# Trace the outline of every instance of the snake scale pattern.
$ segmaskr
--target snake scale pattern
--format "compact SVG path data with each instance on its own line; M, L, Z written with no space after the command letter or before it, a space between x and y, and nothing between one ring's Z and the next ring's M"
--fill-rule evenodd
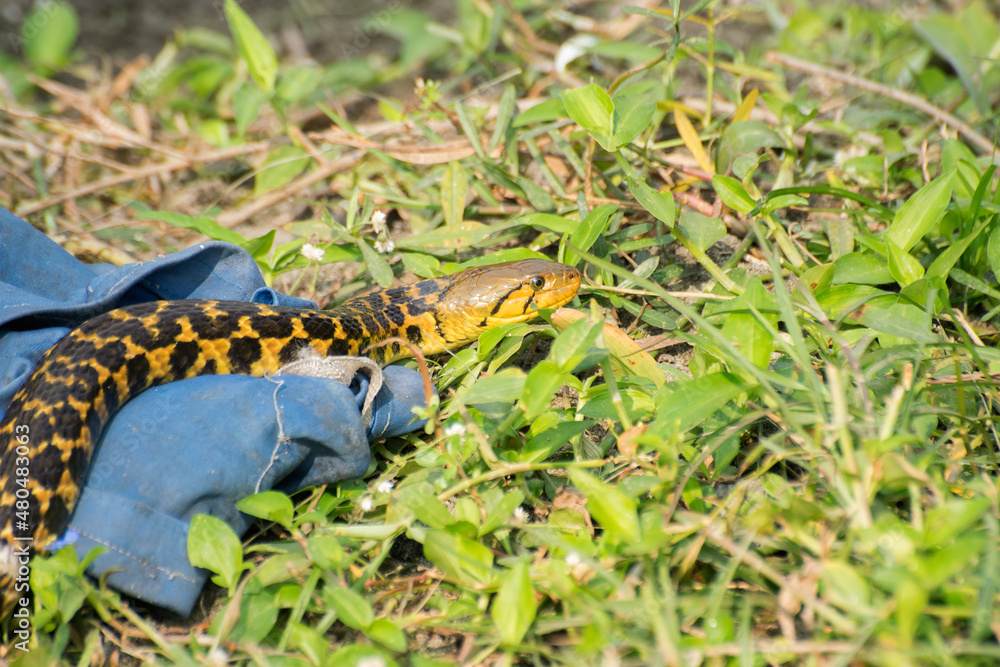
M65 530L85 479L94 448L103 427L123 403L150 387L201 375L232 374L262 376L295 359L310 346L320 355L358 355L371 345L395 336L408 341L428 355L465 345L490 328L535 317L538 309L559 307L574 298L582 279L576 269L544 260L526 260L474 268L448 276L368 294L328 311L305 310L249 303L201 300L148 302L111 311L83 323L46 352L15 397L0 424L0 610L4 618L27 593L27 555L43 549ZM406 346L393 342L363 353L383 365L410 355Z

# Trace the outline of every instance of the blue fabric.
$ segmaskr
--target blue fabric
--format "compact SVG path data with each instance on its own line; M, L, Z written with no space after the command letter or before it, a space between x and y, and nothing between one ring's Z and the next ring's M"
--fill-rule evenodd
M185 615L190 612L209 573L189 565L185 542L190 518L197 513L210 513L228 522L241 535L253 521L234 508L237 499L272 487L291 492L311 485L332 483L366 474L370 459L368 439L405 433L423 425L413 421L411 408L425 403L420 373L401 367L389 367L374 406L373 423L366 432L359 413L368 381L360 374L349 389L331 380L305 377L250 378L241 376L199 377L151 389L125 404L106 427L94 455L88 479L66 536L82 557L98 544L108 549L87 570L95 577L114 569L107 582L128 594ZM120 267L82 264L28 224L0 207L0 411L5 409L42 354L66 333L94 315L132 303L162 299L209 298L314 308L316 304L277 293L266 286L253 259L239 247L214 241L154 260Z

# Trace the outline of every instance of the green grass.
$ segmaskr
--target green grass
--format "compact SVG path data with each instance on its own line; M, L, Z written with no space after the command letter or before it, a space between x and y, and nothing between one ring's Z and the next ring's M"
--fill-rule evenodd
M178 627L79 577L80 565L66 552L35 566L56 595L39 595L37 644L18 664L101 664L115 657L168 664L994 665L1000 660L1000 482L996 414L997 314L1000 313L1000 190L990 161L996 126L998 17L979 2L952 13L702 3L675 21L670 9L635 10L638 24L600 2L580 7L601 31L560 74L544 70L577 32L557 4L456 2L455 20L444 26L405 8L390 16L384 32L400 41L399 56L385 65L372 52L323 65L289 65L227 4L237 38L184 31L103 114L105 137L136 129L133 109L145 110L155 130L142 146L114 153L123 170L98 159L116 147L82 138L83 159L76 182L64 181L44 150L9 151L5 169L31 169L2 193L2 203L54 235L71 233L76 253L127 258L176 249L199 238L178 228L244 244L270 280L313 296L328 264L350 263L336 299L407 271L422 277L454 271L487 255L498 261L542 254L577 265L588 274L574 308L582 317L499 329L432 368L441 400L425 433L374 444L375 463L365 479L302 492L290 500L273 492L248 501L247 510L278 523L242 546L219 525L200 524L192 548L229 542L206 560L223 586L205 624ZM64 50L0 63L8 88L18 96L4 105L65 120L60 126L23 114L0 128L8 137L32 132L41 147L100 122L62 109L26 75L71 72L94 88L101 73ZM159 207L158 190L147 186L150 164L181 175L170 152L205 150L167 190L190 188L220 177L208 167L224 158L237 164L211 203L176 211ZM414 98L370 93L381 120L351 118L330 101L345 92L419 80ZM688 344L694 352L671 366L640 353L657 335ZM371 219L376 210L396 210L392 252L386 230ZM265 234L237 231L251 214L275 223ZM287 222L275 207L289 198L308 218ZM306 241L325 251L321 262L307 259L299 250ZM322 132L301 131L305 117L327 119ZM832 72L801 74L803 56ZM102 224L110 208L135 222Z

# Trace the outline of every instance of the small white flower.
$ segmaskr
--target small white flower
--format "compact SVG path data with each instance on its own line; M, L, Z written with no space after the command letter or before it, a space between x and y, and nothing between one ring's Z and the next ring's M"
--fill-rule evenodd
M223 649L219 647L215 647L207 654L207 663L212 666L222 667L228 664L228 653Z
M375 210L372 215L371 221L374 230L377 235L384 235L387 230L385 223L386 219L386 213L380 210Z
M574 551L567 554L564 559L567 565L574 567L581 563L581 556L576 552Z
M374 503L370 497L364 497L360 503L360 507L363 512L370 512L374 507Z
M524 524L528 521L528 513L523 507L519 506L514 510L511 522L513 526L520 526Z
M443 432L445 436L464 435L466 432L466 427L464 423L460 422L454 422L449 424L444 428Z
M322 260L325 254L324 250L317 247L311 244L307 243L301 247L301 254L308 260L317 262Z
M376 250L382 253L388 253L392 252L395 248L395 243L391 240L387 239L385 240L380 240L376 241L374 245Z
M355 663L356 667L385 667L387 662L380 656L366 656Z
M377 487L377 492L386 494L391 492L394 487L395 483L393 480L388 480L388 479L380 482Z

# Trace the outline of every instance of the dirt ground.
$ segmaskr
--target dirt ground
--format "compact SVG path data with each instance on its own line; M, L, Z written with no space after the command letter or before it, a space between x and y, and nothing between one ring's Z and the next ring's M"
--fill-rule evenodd
M110 56L114 62L125 62L142 53L156 54L176 29L197 26L228 33L221 0L69 0L80 17L80 35L76 47L89 56ZM286 52L304 47L305 53L322 63L332 62L342 56L341 45L352 43L359 33L370 27L372 14L383 9L404 6L426 12L436 19L446 21L453 12L453 3L449 0L371 0L361 3L350 0L294 0L276 3L265 0L240 0L240 4L278 48ZM33 0L3 0L0 5L0 50L10 54L14 51L20 24L33 5ZM392 48L395 42L386 36L373 35L370 42L364 40L367 48L378 49Z

